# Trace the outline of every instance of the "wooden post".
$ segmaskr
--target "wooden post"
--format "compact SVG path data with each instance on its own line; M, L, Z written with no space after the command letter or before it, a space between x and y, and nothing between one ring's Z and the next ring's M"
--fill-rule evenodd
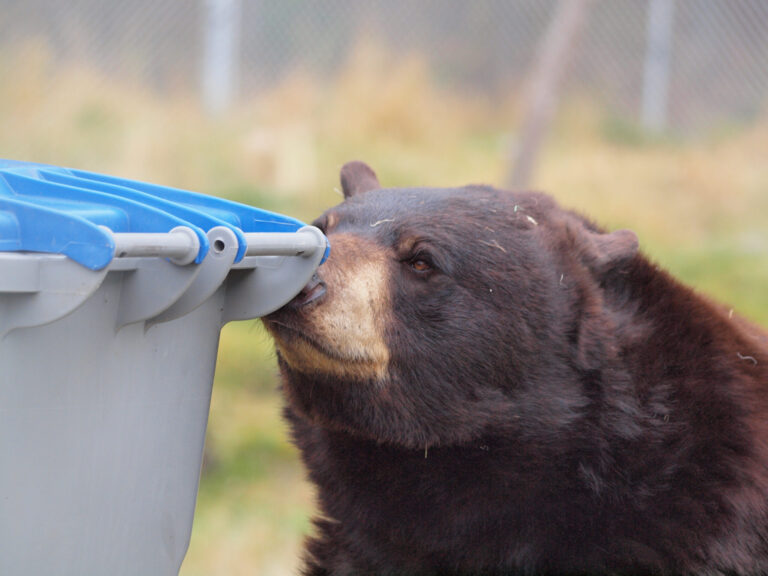
M535 66L531 74L523 107L524 117L511 169L507 178L507 184L515 189L529 186L541 145L548 130L557 107L559 94L566 71L574 51L590 0L560 0L555 14L539 47Z

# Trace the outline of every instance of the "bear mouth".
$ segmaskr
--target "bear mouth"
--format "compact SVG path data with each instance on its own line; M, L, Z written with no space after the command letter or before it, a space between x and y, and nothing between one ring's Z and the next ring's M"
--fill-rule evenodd
M318 354L330 361L343 365L363 367L368 366L373 367L377 362L373 359L346 355L313 337L304 329L293 326L283 321L266 317L262 319L267 329L272 335L283 357L290 365L293 358Z
M296 341L307 345L326 356L340 362L349 361L336 351L330 349L325 345L309 335L306 331L284 322L272 319L264 318L264 322L270 332L281 347L292 348L296 348Z

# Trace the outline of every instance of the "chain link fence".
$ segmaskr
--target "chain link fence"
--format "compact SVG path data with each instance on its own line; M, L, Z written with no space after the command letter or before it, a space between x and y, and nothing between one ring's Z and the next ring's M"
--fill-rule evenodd
M179 90L194 92L210 109L222 109L271 85L298 66L320 76L333 74L359 40L373 37L395 53L419 53L426 57L438 82L498 98L521 88L535 60L536 51L557 7L557 0L421 0L318 1L230 0L68 0L0 0L0 57L6 61L17 59L31 42L44 43L56 62L84 63L106 74L138 81L158 91ZM768 6L767 0L594 0L588 5L582 32L573 48L565 90L589 95L629 121L642 121L647 98L657 98L657 120L663 128L692 133L704 127L748 121L764 111L768 94Z

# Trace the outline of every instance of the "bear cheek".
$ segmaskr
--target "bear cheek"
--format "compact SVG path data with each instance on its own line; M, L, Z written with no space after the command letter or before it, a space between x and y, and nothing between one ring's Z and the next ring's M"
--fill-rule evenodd
M384 336L391 301L390 292L391 258L383 248L370 240L350 234L334 234L330 239L333 248L329 260L320 268L319 273L327 288L327 296L304 312L307 337L319 346L300 340L291 343L291 347L279 346L283 358L293 369L308 373L319 373L354 380L382 380L386 378L390 354Z

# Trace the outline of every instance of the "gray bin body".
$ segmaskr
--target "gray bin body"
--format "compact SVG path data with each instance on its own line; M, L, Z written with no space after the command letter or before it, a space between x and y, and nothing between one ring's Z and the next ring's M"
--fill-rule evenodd
M221 321L221 291L188 315L146 330L142 322L114 330L122 283L121 274L108 274L100 288L75 312L46 326L16 329L7 335L0 346L0 497L2 508L0 523L0 575L177 575L189 543Z
M0 252L0 576L68 576L111 575L172 576L178 573L189 543L220 331L226 321L258 317L286 303L306 284L323 258L325 239L317 229L308 227L282 238L299 238L300 249L291 254L296 242L280 245L278 235L266 235L266 245L260 247L258 234L248 237L248 254L281 254L246 257L234 265L237 241L225 227L208 232L212 249L200 264L181 265L153 256L116 258L102 271L89 270L61 255Z

